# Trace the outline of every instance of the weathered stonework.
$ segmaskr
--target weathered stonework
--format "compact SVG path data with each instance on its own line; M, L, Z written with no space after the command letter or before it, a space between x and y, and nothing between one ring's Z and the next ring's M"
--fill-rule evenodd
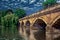
M41 24L41 23L44 23L45 21L46 27L45 27L46 31L45 31L45 34L46 36L45 37L46 37L46 39L44 37L41 39L40 40L56 40L54 38L57 38L58 36L60 36L60 32L59 32L60 30L56 29L51 26L59 19L60 19L60 5L58 5L50 8L48 8L39 12L38 12L29 16L27 16L19 20L20 24L21 25L22 21L24 22L23 29L24 31L22 31L22 28L21 28L22 26L20 26L20 31L19 32L20 32L20 34L25 38L26 38L26 40L39 40L39 39L37 39L34 37L34 33L36 33L39 29L33 26L35 24L38 24L39 22L41 22L40 24L43 25L43 24ZM30 34L29 37L27 37L26 29L30 30ZM30 26L26 27L26 23L28 21L30 22L30 24L27 24L27 25L30 25ZM43 22L40 21L36 23L35 23L37 19L38 20L38 19L42 20ZM59 23L60 23L60 20L59 20ZM39 37L41 37L40 34ZM60 24L59 24L60 25ZM60 26L59 26L60 27ZM28 28L29 28L29 29ZM43 35L43 34L42 34ZM44 38L44 39L43 38Z

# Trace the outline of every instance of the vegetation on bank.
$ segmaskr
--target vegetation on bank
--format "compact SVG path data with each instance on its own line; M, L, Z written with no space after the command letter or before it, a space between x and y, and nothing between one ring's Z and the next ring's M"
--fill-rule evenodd
M4 38L9 39L11 40L15 38L19 38L19 40L21 39L22 40L22 36L21 38L18 34L18 28L17 30L18 26L18 20L23 17L27 15L26 14L25 11L21 9L17 10L14 12L11 10L9 9L5 11L0 11L0 38Z

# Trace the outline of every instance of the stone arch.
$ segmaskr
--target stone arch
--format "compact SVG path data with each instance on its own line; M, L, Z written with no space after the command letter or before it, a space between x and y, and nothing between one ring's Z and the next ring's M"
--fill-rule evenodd
M26 26L26 34L29 40L30 34L30 21L28 19L25 24Z
M34 36L36 40L45 40L46 34L45 33L46 31L45 26L46 28L46 24L42 19L38 19L34 22L33 27L34 28L38 30L34 32Z
M52 35L53 39L54 40L60 40L60 16L56 17L54 21L53 21L51 26L52 28L52 33L54 33L54 35ZM53 36L57 35L56 36L56 37ZM55 33L56 33L56 34L55 35Z
M55 23L51 26L57 29L60 29L59 25L60 27L60 17L59 20L58 18L56 22L55 20Z
M32 24L32 28L34 24L37 20L42 20L40 21L44 22L44 24L47 24L47 23L44 19L40 18L36 18L33 22ZM47 26L48 25L46 25L46 26Z
M42 20L47 24L47 23L44 19L40 17L41 18L36 18L33 20L33 24L32 25L34 24L37 19L41 19Z
M60 15L58 16L52 21L51 26L60 18Z
M25 24L26 26L30 26L30 21L28 19Z

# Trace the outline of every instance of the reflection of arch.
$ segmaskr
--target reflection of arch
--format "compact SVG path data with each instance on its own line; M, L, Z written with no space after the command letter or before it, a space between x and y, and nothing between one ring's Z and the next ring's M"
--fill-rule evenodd
M60 17L59 20L58 18L56 22L55 20L55 23L51 26L57 29L60 29L59 25L60 27Z
M60 36L56 38L53 39L56 40L60 40Z
M34 31L34 36L36 39L37 40L45 40L45 36L46 38L45 34L45 30L46 24L43 20L39 19L37 19L33 25L33 29L35 27L39 30L35 32Z

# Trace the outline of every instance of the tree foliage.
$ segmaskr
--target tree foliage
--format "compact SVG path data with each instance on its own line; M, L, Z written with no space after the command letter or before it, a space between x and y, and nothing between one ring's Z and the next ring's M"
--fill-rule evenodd
M18 17L14 14L9 14L1 18L1 23L2 21L3 26L8 27L12 27L13 25L16 26L18 19Z
M9 9L8 10L4 10L2 11L1 9L0 14L0 26L1 24L1 17L3 17L9 13L7 12L11 12L12 14L13 11Z
M2 17L6 15L6 12L5 14L6 11L0 11L0 17Z
M26 15L25 11L21 9L16 9L15 14L20 18L27 16Z
M14 34L17 30L17 26L16 26L18 18L16 15L12 14L9 14L1 18L2 30L3 28L2 32L5 34L6 32L6 35L10 36L7 34L11 34L9 33Z
M47 0L44 2L43 3L44 8L49 7L47 6L51 6L55 4L56 4L56 0Z

